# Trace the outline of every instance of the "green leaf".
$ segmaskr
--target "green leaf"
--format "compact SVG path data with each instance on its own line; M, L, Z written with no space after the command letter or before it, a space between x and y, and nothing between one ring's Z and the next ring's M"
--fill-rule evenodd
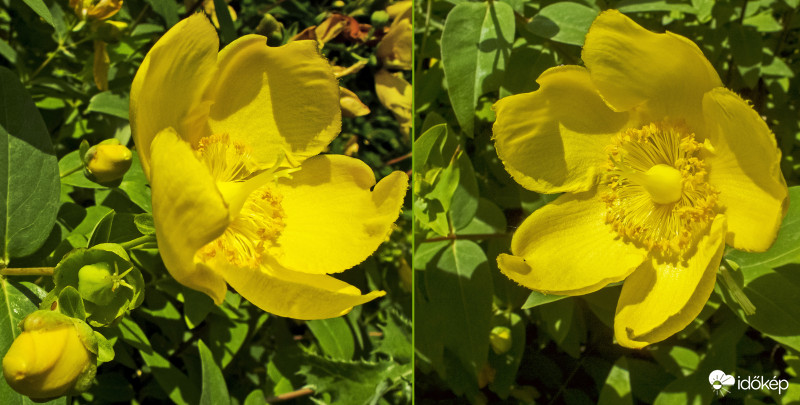
M83 164L81 161L81 154L78 149L67 154L58 161L59 174L61 176L60 180L62 184L77 187L95 189L106 188L106 187L87 179L84 173Z
M0 354L5 355L13 342L20 333L19 323L29 314L36 310L41 299L39 298L45 294L36 284L24 282L19 283L0 277L0 324ZM21 404L35 404L27 397L19 394L10 387L3 377L0 381L0 403L12 405ZM66 398L61 398L47 403L66 404Z
M355 405L377 404L379 400L392 385L392 383L404 379L410 383L412 376L411 365L400 365L394 362L380 362L376 363L333 360L313 355L305 355L302 360L300 374L306 376L307 383L313 387L316 396L328 393L332 395L332 403L345 403Z
M151 190L141 165L138 154L134 153L132 159L132 164L130 168L123 178L118 188L123 191L132 202L146 212L152 212L151 197Z
M508 352L497 355L494 351L489 351L489 360L490 364L496 371L495 376L489 387L502 398L507 398L517 378L517 373L523 358L523 354L525 350L526 340L525 324L522 320L520 316L515 313L511 313L507 315L495 315L493 322L493 326L504 326L509 328L511 333L511 348Z
M475 215L472 219L466 226L459 230L458 234L462 235L473 234L485 234L502 233L506 231L506 220L505 215L501 209L495 204L489 200L481 197L478 202L478 206Z
M590 26L599 13L599 11L577 3L569 2L562 2L546 6L540 10L526 26L527 30L541 37L557 42L573 45L582 46Z
M23 0L27 5L47 23L55 28L53 17L50 11L46 5L43 0Z
M230 398L224 377L219 367L215 362L211 352L202 340L198 340L198 348L200 356L202 369L202 391L199 404L204 405L223 405L230 404Z
M537 291L531 291L531 293L526 301L522 306L522 309L527 309L552 302L560 300L564 298L568 298L570 296L562 295L544 294Z
M441 53L445 76L447 81L449 97L457 119L464 133L472 136L474 125L474 115L480 96L485 93L498 90L514 39L515 22L513 9L507 3L493 2L484 3L462 3L453 8L447 16L441 40Z
M541 316L546 326L546 329L554 341L560 344L565 340L572 324L573 317L577 309L574 300L563 300L554 302L540 309Z
M598 405L614 405L633 404L633 399L631 393L630 373L626 357L622 356L616 361L611 369L599 396Z
M433 352L423 354L432 359L442 358L442 353L436 352L445 348L453 353L470 375L476 385L479 372L487 360L491 325L491 307L493 291L493 282L486 256L481 247L474 242L466 240L455 240L443 251L436 262L430 262L424 273L424 280L429 301L428 305L437 313L423 310L416 313L420 318L430 318L423 321L423 324L434 325L441 332L435 336L426 336L422 339L436 339L440 345L431 346ZM442 373L444 364L438 364L438 370ZM416 340L420 340L419 333Z
M139 214L134 216L134 223L139 232L144 235L154 235L155 231L154 222L152 214L147 213L143 214Z
M754 27L759 32L765 33L782 31L783 27L772 15L772 10L767 10L765 11L746 18L745 18L741 24Z
M141 236L134 222L135 214L117 213L114 210L110 211L97 223L90 236L88 246L93 246L102 243L121 243L130 241Z
M0 203L3 207L0 213L0 268L11 257L19 257L31 254L44 244L55 223L60 195L60 187L57 162L47 128L32 100L14 73L4 67L0 67L0 181Z
M189 329L193 329L205 320L208 315L216 306L211 298L204 293L191 289L187 287L183 287L182 292L184 299L184 304L183 309L184 315L184 319Z
M213 0L216 15L219 22L222 43L227 44L236 39L236 31L229 11L227 2L224 0Z
M79 292L72 286L68 286L61 290L58 296L58 310L64 315L78 319L82 321L86 320L86 315L83 300L81 297Z
M170 0L146 0L146 2L150 4L154 12L160 16L165 20L166 26L168 29L174 25L179 21L178 8L177 2Z
M342 317L328 319L307 321L307 325L316 339L324 353L334 359L343 360L348 360L352 359L355 353L355 341L351 330L346 320Z
M475 216L479 205L479 195L478 186L473 167L468 155L465 153L460 153L456 160L455 165L457 165L459 176L457 185L452 194L449 213L453 228L457 231L467 226Z
M379 326L383 334L382 338L375 344L374 352L386 354L395 360L401 363L408 363L411 361L413 349L411 340L412 328L412 323L395 311L389 311L386 324Z
M129 100L127 95L119 95L106 91L97 94L91 98L88 106L85 112L96 112L115 116L127 120L129 119Z
M0 39L0 55L7 59L7 60L13 64L16 64L17 57L17 53L4 39Z
M615 8L622 13L647 12L655 12L660 11L673 12L677 12L689 14L694 14L698 11L692 5L683 3L678 3L671 0L623 0L615 4Z

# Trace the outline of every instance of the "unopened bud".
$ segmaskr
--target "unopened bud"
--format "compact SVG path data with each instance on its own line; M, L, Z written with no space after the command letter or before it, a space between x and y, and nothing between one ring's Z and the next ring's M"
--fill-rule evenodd
M82 298L98 305L108 305L114 298L114 280L111 269L108 263L102 262L83 266L78 273L78 290Z
M511 349L512 345L511 331L508 327L502 326L497 326L492 329L490 336L490 343L493 350L498 356L507 352Z
M99 183L108 183L122 178L131 166L132 162L132 152L125 146L120 144L106 143L101 143L90 148L83 159L86 163L87 174L95 181Z
M88 338L86 330L80 330L77 321L55 312L39 310L31 314L23 321L22 332L12 343L2 362L4 376L9 385L16 391L33 399L49 399L85 389L96 373L96 354L90 351L84 341ZM90 327L83 325L91 333Z

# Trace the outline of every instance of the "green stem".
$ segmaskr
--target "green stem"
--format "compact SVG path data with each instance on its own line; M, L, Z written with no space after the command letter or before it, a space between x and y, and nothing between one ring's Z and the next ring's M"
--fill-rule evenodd
M510 236L509 234L505 233L495 233L493 234L461 234L463 235L451 234L446 236L430 238L423 241L422 243L427 243L440 241L453 240L482 240L492 238L500 238Z
M157 241L154 235L146 235L127 242L122 243L118 244L125 249L130 250L138 248L146 244Z
M68 176L83 169L83 165L81 165L69 170L64 173L60 174L60 178L63 178Z
M52 276L54 272L54 267L37 267L33 268L8 268L0 269L0 275L7 276Z

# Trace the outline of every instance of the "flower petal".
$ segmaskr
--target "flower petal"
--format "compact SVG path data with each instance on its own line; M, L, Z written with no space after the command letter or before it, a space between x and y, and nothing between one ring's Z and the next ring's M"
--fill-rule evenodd
M215 266L221 271L229 284L246 299L263 310L279 316L308 320L332 318L347 314L353 307L385 295L384 291L373 291L363 296L358 288L327 275L318 275L295 272L284 268L273 261L264 265L260 269L238 268L221 259Z
M654 259L645 263L625 281L617 306L614 325L616 339L620 345L632 348L640 348L663 340L683 329L696 318L704 306L714 287L717 272L725 246L724 237L726 231L725 216L717 215L706 234L700 235L691 254L685 261L676 263L660 262Z
M589 30L582 53L582 58L603 98L616 111L627 111L651 99L654 108L658 108L664 116L685 117L690 113L700 111L703 93L722 84L716 72L698 47L685 37L668 32L660 35L647 30L616 10L609 10L600 14L595 20Z
M282 197L281 205L285 214L285 227L278 241L276 258L281 265L291 270L316 274L339 272L355 266L372 254L387 237L400 212L408 182L407 175L401 172L394 172L384 178L376 186L373 171L360 160L340 155L322 155L306 160L300 170L292 174L292 179L280 179L278 190Z
M340 131L341 115L339 104L339 88L330 65L319 53L315 41L298 41L276 48L267 46L265 37L257 35L247 35L236 40L222 50L219 55L219 73L206 96L212 102L209 124L213 133L227 133L232 140L242 142L248 145L257 161L267 167L274 166L287 152L296 163L320 153Z
M704 99L703 109L708 129L708 138L715 150L705 158L710 165L708 181L720 191L719 202L724 208L728 223L727 243L737 249L760 252L768 249L775 239L782 220L788 208L788 190L780 168L780 153L774 136L765 123L751 107L731 90L720 88L707 93Z
M216 59L219 48L218 38L214 29L203 14L196 14L181 21L168 31L155 45L145 57L133 81L130 96L130 125L145 174L149 176L150 170L150 144L158 132L168 127L174 128L192 143L206 135L203 127L209 106L201 101L204 90L215 74Z
M607 157L603 148L610 143L610 136L623 128L628 120L628 113L614 113L602 101L585 68L574 66L560 66L546 70L536 81L541 85L537 91L503 98L494 105L497 117L493 129L496 151L508 171L519 184L528 189L541 193L574 192L589 190L595 183L597 168L605 164Z
M220 236L229 224L228 208L223 199L206 167L197 160L189 144L182 140L172 128L167 128L157 135L151 145L151 179L153 214L160 254L170 274L183 285L208 294L218 304L223 301L227 288L222 277L205 265L195 261L195 254L200 248Z
M596 191L577 194L564 194L553 202L539 209L526 219L513 235L511 247L513 255L500 254L497 265L506 276L528 288L547 294L576 295L589 293L600 289L610 283L621 281L635 270L647 256L647 252L621 240L604 220L606 205L599 199ZM564 253L567 248L570 253L570 260L564 261Z

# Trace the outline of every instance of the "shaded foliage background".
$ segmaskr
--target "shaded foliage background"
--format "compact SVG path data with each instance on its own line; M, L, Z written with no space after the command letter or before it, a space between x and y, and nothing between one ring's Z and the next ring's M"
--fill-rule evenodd
M700 316L682 332L643 350L629 350L613 344L613 319L620 286L614 285L589 295L572 298L546 296L520 287L498 272L496 255L509 251L510 236L527 215L556 198L527 191L513 181L500 163L491 140L492 104L504 96L537 90L536 78L549 67L565 64L581 64L580 53L586 31L600 10L616 8L653 32L673 31L697 43L727 86L751 101L776 135L782 154L781 168L790 187L797 185L800 172L800 78L800 18L797 0L606 0L538 1L500 0L487 2L424 0L416 2L414 190L416 403L602 403L706 404L717 401L707 379L711 370L720 369L739 378L758 376L790 380L787 392L733 389L722 402L800 404L800 305L796 297L800 289L800 188L790 188L791 206L774 247L764 254L748 254L729 249L723 262L729 276L721 277ZM757 309L747 316L725 283L738 285Z
M145 303L117 326L100 330L115 342L116 360L99 368L95 385L83 395L56 403L116 402L235 403L256 404L284 399L291 403L403 404L411 401L411 338L410 207L401 214L390 240L362 264L340 276L363 290L386 290L385 297L359 307L343 318L305 322L268 315L230 290L223 305L216 307L207 296L179 285L167 273L156 250L152 245L130 251L133 261L143 272L147 286ZM0 0L0 65L15 73L34 101L53 146L60 173L60 196L50 208L58 215L52 229L46 228L40 249L12 257L9 267L54 266L70 249L105 242L123 242L142 236L133 217L150 212L150 191L137 160L118 188L107 188L86 180L80 168L79 144L86 139L91 145L112 137L133 148L128 120L130 83L146 52L173 24L196 11L209 10L201 1L125 0L121 10L110 19L123 25L81 23L66 0ZM330 145L330 153L347 153L370 164L379 179L394 170L410 170L410 143L389 110L381 105L375 93L373 74L381 67L373 52L389 21L378 18L376 26L365 26L366 42L330 41L322 51L333 64L348 66L362 59L367 63L360 72L343 78L340 84L356 93L372 112L364 117L343 119L342 134ZM236 20L223 1L215 0L210 11L219 23L222 46L247 33L270 33L269 45L279 46L304 29L321 23L335 11L368 25L390 2L379 0L340 2L243 0L230 2ZM53 282L47 277L2 278L4 298L0 314L6 329L34 308ZM13 392L0 378L0 403L30 403ZM96 62L99 40L106 43L107 60ZM0 349L7 350L11 337L4 331L0 337ZM96 84L98 72L107 76L107 85ZM28 221L47 213L33 212L21 219ZM27 173L24 180L33 184L36 173ZM8 115L9 103L0 106Z

